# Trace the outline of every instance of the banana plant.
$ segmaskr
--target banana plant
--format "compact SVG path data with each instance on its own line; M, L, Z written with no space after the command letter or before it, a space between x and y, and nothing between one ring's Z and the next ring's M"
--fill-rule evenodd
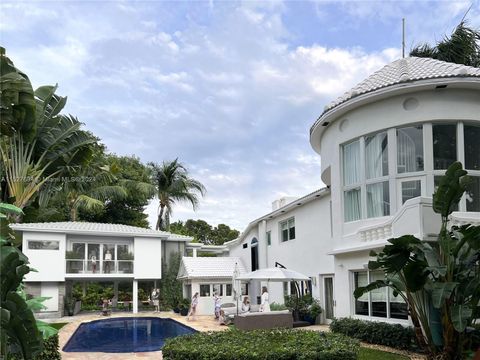
M21 210L13 205L0 203L0 219L2 230L0 241L0 339L1 346L0 349L0 355L6 358L10 348L18 349L26 360L32 359L43 350L43 346L42 335L38 328L32 311L25 300L17 291L23 280L24 275L30 271L28 264L28 258L19 250L10 244L14 240L14 236L8 225L8 215L17 215L21 214Z
M458 226L450 226L449 218L468 187L470 180L461 163L457 162L450 166L442 178L433 198L433 210L441 216L441 228L437 241L429 243L408 235L388 240L389 244L380 253L370 252L377 259L369 262L369 269L385 272L385 280L380 280L358 289L353 293L356 298L371 290L387 286L392 288L395 296L400 295L406 301L419 344L431 356L438 354L444 359L460 359L466 350L465 346L468 342L466 332L467 327L472 325L480 312L480 269L478 264L480 260L480 227L469 224ZM438 313L441 320L440 341L434 341L436 330L430 317ZM435 311L429 311L432 306Z

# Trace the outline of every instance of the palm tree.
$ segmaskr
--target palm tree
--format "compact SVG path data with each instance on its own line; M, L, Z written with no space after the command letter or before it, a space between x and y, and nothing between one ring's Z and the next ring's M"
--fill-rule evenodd
M186 168L176 159L170 162L164 162L160 165L153 163L147 164L152 167L153 175L153 181L156 187L157 196L159 200L159 208L158 217L156 225L156 230L168 230L169 226L169 219L172 213L172 209L174 204L179 201L187 201L191 203L194 210L197 208L199 201L199 195L204 196L206 191L204 186L198 181L190 177Z
M449 38L446 36L434 46L425 43L417 46L410 51L410 56L422 57L426 57L444 61L476 67L480 67L480 30L469 28L464 20L459 24Z

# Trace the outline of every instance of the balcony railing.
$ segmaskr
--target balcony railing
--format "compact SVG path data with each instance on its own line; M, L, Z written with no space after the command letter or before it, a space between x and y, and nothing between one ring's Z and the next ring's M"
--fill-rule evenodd
M133 260L104 260L96 261L95 263L90 260L74 259L66 259L66 273L69 274L133 274Z

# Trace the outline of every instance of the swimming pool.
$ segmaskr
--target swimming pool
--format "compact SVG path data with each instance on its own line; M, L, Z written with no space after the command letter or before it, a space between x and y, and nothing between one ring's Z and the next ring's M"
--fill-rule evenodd
M69 352L97 352L116 353L157 351L161 349L164 344L165 339L182 335L191 334L197 331L172 319L168 319L152 317L123 317L119 318L104 319L81 324L65 345L62 351Z

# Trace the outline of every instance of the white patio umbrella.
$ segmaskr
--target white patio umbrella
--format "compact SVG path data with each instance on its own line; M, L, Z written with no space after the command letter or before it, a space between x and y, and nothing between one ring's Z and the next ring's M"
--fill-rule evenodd
M241 276L237 277L237 280L248 281L254 280L265 281L270 281L274 282L276 281L280 282L289 281L306 281L311 279L309 277L298 272L288 269L276 267L271 268L267 268L261 269L245 274Z

